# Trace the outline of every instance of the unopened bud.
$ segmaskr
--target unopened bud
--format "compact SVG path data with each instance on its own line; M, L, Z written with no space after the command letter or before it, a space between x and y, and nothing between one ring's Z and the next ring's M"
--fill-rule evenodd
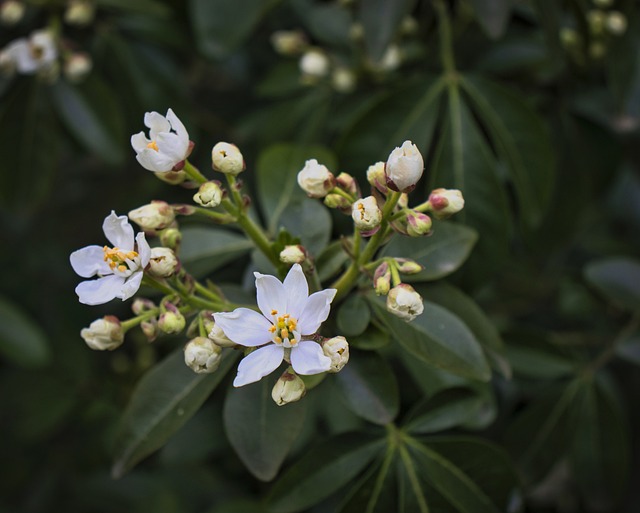
M351 211L352 202L345 197L336 193L332 193L327 195L324 199L324 204L329 208L336 208L336 209Z
M385 195L389 190L386 183L385 164L384 162L378 162L368 167L367 172L367 179L371 186L374 187L379 191Z
M151 251L149 263L149 271L151 275L161 278L165 278L173 275L179 268L179 262L173 250L166 247L153 247Z
M243 156L238 147L232 144L224 142L219 142L212 147L212 167L215 171L236 176L245 170L245 164Z
M198 192L193 197L194 201L201 206L211 208L216 207L222 202L223 193L219 181L208 181L201 185Z
M335 90L341 93L347 93L352 92L355 88L357 79L355 73L349 68L340 66L333 70L331 77L331 84Z
M305 34L298 30L288 31L284 30L273 32L270 38L271 43L275 51L281 55L290 56L297 55L301 53L307 45Z
M418 22L414 17L410 16L406 16L406 17L402 19L401 23L400 28L401 33L405 35L413 35L417 33L419 28Z
M179 229L175 228L168 228L161 231L160 234L160 241L163 246L176 250L179 246L182 239L182 235Z
M292 369L287 369L280 377L272 389L272 398L277 405L280 406L300 400L306 393L306 388L304 382Z
M113 350L120 346L124 340L124 334L119 319L113 316L105 316L104 318L93 321L88 328L83 328L80 334L88 346L94 350Z
M211 373L217 370L219 366L221 358L222 348L214 343L209 339L205 337L196 337L188 342L184 349L184 359L187 366L197 373Z
M64 21L70 25L83 26L87 25L93 21L95 14L95 6L92 0L70 0L64 15Z
M92 69L93 64L91 58L87 53L74 53L65 61L63 71L64 76L70 83L78 83L85 79Z
M357 200L353 205L352 210L352 217L357 228L362 231L370 231L379 227L382 219L382 213L377 203L376 199L372 195L365 198Z
M429 202L431 206L431 212L436 219L445 219L461 211L465 205L465 201L461 192L456 189L446 189L440 188L432 191L429 197Z
M373 280L373 284L375 291L378 296L388 294L391 286L391 272L389 266L387 262L384 262L375 269Z
M354 177L347 173L341 172L336 178L336 186L338 187L352 196L357 196L359 190L357 182Z
M390 45L385 51L380 60L373 65L374 69L385 72L389 72L394 70L398 68L401 64L402 56L400 49L397 45Z
M387 297L386 307L388 311L408 322L412 321L423 312L424 308L422 297L408 284L399 284L391 289Z
M154 302L148 299L144 298L136 297L133 302L131 307L132 311L135 315L139 315L150 310L155 308L156 306Z
M628 24L626 16L622 13L618 11L612 11L607 14L606 23L607 30L612 34L618 36L622 35L626 32Z
M315 79L324 77L328 74L330 65L329 59L323 51L315 48L313 48L306 51L301 58L299 64L300 69L304 76L313 78Z
M141 329L146 338L148 342L153 342L157 338L158 332L158 323L156 317L148 320L144 321L140 324Z
M293 264L297 263L300 264L304 262L307 258L307 253L303 246L299 245L287 245L279 254L280 261L286 264Z
M129 219L139 225L142 230L149 231L161 230L169 226L175 219L175 215L171 206L167 203L163 201L152 201L151 203L130 211L128 214Z
M390 154L385 167L387 185L393 190L407 193L413 190L421 177L424 169L424 164L422 156L416 145L407 140L401 146L394 149Z
M218 324L214 324L209 332L208 337L218 345L222 347L235 347L237 344L228 338Z
M422 271L425 267L412 260L404 258L395 258L396 265L400 273L411 275L412 274L416 274Z
M349 360L349 345L345 338L341 336L337 336L326 340L322 343L323 354L331 359L331 366L328 372L337 373L346 365Z
M186 174L183 170L170 170L172 171L154 173L156 177L162 181L171 185L178 185L184 183L188 178Z
M168 310L160 315L158 322L158 328L166 334L175 334L180 332L185 328L186 322L184 316L172 305L167 303Z
M579 33L575 29L568 27L563 27L560 32L560 38L562 45L568 50L576 49L581 42L581 37Z
M357 22L351 25L349 29L349 36L351 40L356 42L361 41L364 37L365 32L364 27L361 23Z
M587 20L589 27L590 32L594 35L602 34L604 30L607 17L605 13L600 10L595 9L591 10L587 14Z
M406 228L407 234L411 237L419 237L431 234L432 222L429 216L423 213L411 210L408 210L406 216L407 223Z
M319 198L326 196L335 186L336 181L334 175L329 171L327 167L318 163L316 159L311 159L306 161L305 165L301 171L297 174L297 181L299 185L310 197Z
M21 21L25 12L25 5L23 2L15 0L7 0L0 4L0 22L5 25L15 25Z

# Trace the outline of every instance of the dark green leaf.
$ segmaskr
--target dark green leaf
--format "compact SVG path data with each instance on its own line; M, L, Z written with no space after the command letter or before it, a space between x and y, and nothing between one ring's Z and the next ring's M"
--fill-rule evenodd
M311 199L306 197L293 200L286 206L279 220L281 226L289 232L300 238L301 244L313 255L318 253L327 247L330 240L332 224L330 212L320 201Z
M390 343L390 337L388 333L375 325L375 323L371 323L361 335L352 337L349 338L349 343L351 347L366 350L374 350L382 348Z
M110 7L115 9L144 14L149 16L166 17L170 16L170 8L162 2L154 0L137 0L133 2L126 0L96 0L96 3L100 6L108 8Z
M271 391L277 377L271 379L264 378L259 382L237 388L230 388L225 401L223 415L225 430L232 446L249 471L260 480L268 481L274 478L302 429L306 408L304 401L277 407L271 396Z
M591 263L585 268L585 278L609 300L615 304L627 309L635 311L640 310L640 262L630 258L621 257L617 258L610 258Z
M616 347L616 355L622 359L640 366L640 334L636 334L620 342Z
M217 371L211 374L196 374L184 364L183 350L177 350L147 373L138 384L123 415L119 432L116 439L115 457L112 471L113 477L120 477L146 456L162 446L186 421L190 419L225 376L235 361L237 353L226 351Z
M335 241L327 246L318 256L315 263L320 281L324 282L336 275L350 258L343 249L341 241Z
M365 299L360 295L351 295L338 307L337 316L337 325L341 334L348 337L361 335L366 329L369 324L371 317L370 309Z
M364 36L365 46L369 55L373 61L379 61L393 39L398 27L405 16L409 14L414 4L414 0L399 0L390 2L385 0L362 0L359 5L359 19L364 29Z
M470 0L476 13L479 23L488 36L495 40L504 34L506 28L511 8L511 0Z
M353 23L352 17L349 9L339 3L325 2L317 2L313 0L293 0L291 3L293 7L315 39L332 46L338 45L347 47L351 41L349 36L351 27Z
M47 337L36 321L7 299L0 296L0 354L13 364L28 368L35 368L44 366L50 362L52 354Z

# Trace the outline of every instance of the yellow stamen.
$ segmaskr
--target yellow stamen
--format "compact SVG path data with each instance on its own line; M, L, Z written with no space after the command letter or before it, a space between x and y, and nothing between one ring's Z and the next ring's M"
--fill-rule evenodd
M271 315L277 315L278 311L276 310L272 310L271 313Z
M118 270L121 272L125 272L127 270L127 266L126 266L122 264L118 266Z
M154 140L147 144L147 148L152 149L156 151L159 151L159 149L155 140Z
M297 344L297 340L296 339L292 339L291 338L290 343L292 346Z
M281 336L284 338L289 338L289 333L287 329L282 329L281 332Z
M282 338L277 336L273 338L276 343L282 343Z
M271 333L275 333L277 329L275 325L274 327L273 324L269 329L269 330Z

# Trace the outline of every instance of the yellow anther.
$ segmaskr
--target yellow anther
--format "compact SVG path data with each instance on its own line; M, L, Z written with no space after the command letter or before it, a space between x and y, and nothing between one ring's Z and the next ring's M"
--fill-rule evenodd
M283 319L287 319L291 316L289 314L285 314L283 317Z
M282 343L282 338L277 336L273 338L276 343Z
M277 315L278 311L274 309L275 310L271 310L271 315Z
M297 344L297 340L296 339L292 339L289 341L292 346Z
M152 149L156 151L159 151L159 149L155 140L154 140L147 144L147 148Z
M289 338L289 333L287 329L282 329L280 335L284 338Z
M279 321L277 324L277 327L280 329L284 329L285 327L285 323L283 321Z
M126 266L122 264L118 266L118 270L121 272L125 272L127 270L127 266Z
M273 324L269 329L269 330L271 333L275 333L277 329L275 325L274 327Z

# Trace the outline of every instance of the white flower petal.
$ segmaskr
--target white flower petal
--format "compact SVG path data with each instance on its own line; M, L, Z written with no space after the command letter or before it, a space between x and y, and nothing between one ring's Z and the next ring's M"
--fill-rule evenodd
M33 58L30 48L29 43L26 39L21 38L13 42L7 46L7 51L14 61L18 72L24 74L30 74L35 72L40 67L40 62Z
M337 291L336 289L326 289L313 294L306 300L301 314L298 319L298 330L304 335L310 335L316 332L320 326L328 317L330 310L330 305Z
M104 251L102 247L95 245L91 245L73 252L70 256L70 262L75 272L83 278L88 278L98 274L113 274L107 262L104 261Z
M117 297L121 292L124 282L124 278L114 275L110 275L98 279L81 282L75 289L81 303L93 306L108 302Z
M299 317L303 307L309 295L308 284L302 268L299 264L294 264L289 271L283 283L287 299L286 313L297 319Z
M168 120L163 116L157 112L146 112L144 118L144 123L150 130L150 135L151 139L155 139L158 133L170 131L170 124Z
M283 284L275 277L270 275L266 275L256 272L253 273L256 278L257 302L259 308L267 319L273 318L271 312L275 310L281 315L287 313L287 295Z
M310 375L328 371L331 367L331 359L324 354L322 348L318 343L311 341L302 341L296 346L292 348L290 357L292 366L296 373L303 375Z
M174 165L186 158L186 154L188 147L184 145L176 134L172 133L162 133L157 136L156 142L158 147L158 153L175 161Z
M146 239L144 232L140 232L136 235L137 251L140 257L141 269L145 268L149 262L151 254L151 249Z
M105 218L103 225L103 230L106 237L113 246L125 251L132 251L134 247L134 232L132 227L129 223L126 215L117 216L113 210L110 215Z
M271 341L271 334L268 329L273 325L260 314L252 310L245 308L239 308L231 312L214 313L215 324L220 326L224 333L229 339L238 344L249 347L259 346Z
M284 356L284 347L278 346L272 344L256 350L251 353L242 359L238 367L238 372L233 384L236 388L244 385L258 381L278 368L282 361Z
M147 138L143 131L138 133L131 136L131 144L133 148L136 152L140 152L147 148L149 143L151 143L151 140Z
M172 128L176 133L180 141L186 152L188 148L189 142L189 138L188 133L184 125L181 121L169 107L166 117L170 123Z
M116 296L124 301L130 298L137 292L140 287L143 276L143 271L137 271L128 278L126 280L122 286L120 291L118 295Z
M138 161L145 169L156 172L170 172L177 162L175 160L152 149L147 148L137 154L136 158Z

